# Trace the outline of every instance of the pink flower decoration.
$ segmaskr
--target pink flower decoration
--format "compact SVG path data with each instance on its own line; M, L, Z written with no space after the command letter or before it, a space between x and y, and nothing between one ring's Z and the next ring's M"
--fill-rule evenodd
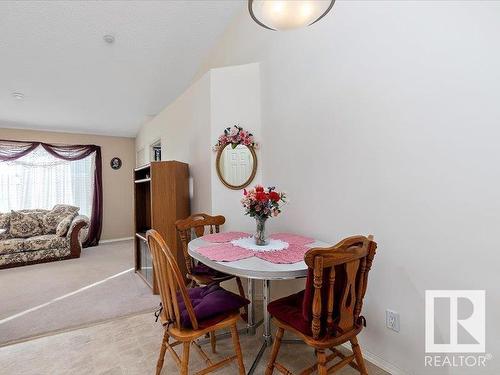
M235 124L234 126L226 128L223 134L218 137L218 141L217 145L215 145L213 149L217 151L221 149L230 143L234 145L242 144L248 146L255 146L254 137L246 130Z

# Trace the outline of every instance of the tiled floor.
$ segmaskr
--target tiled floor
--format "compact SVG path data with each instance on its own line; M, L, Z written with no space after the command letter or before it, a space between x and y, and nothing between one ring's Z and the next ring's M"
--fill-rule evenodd
M81 375L154 374L155 367L162 336L162 330L159 323L155 323L152 313L147 313L58 334L40 338L0 348L0 374L5 375L46 375ZM297 372L313 362L313 351L305 345L295 344L283 344L280 353L280 362L285 363L292 371ZM254 336L240 336L247 372L260 346L260 331ZM217 345L219 358L233 354L231 340L219 340ZM190 373L194 372L203 367L203 363L196 351L191 350ZM178 373L169 353L167 353L162 374L174 374ZM237 374L237 368L233 364L218 371L217 374ZM380 375L388 373L367 362L370 375ZM255 374L263 374L269 350L267 350ZM339 373L345 375L358 373L348 366ZM211 355L208 347L205 351Z

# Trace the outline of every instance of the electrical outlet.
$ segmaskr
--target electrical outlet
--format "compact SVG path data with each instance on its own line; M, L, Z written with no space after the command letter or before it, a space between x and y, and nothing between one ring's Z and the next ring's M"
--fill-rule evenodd
M386 327L396 332L400 332L400 324L399 313L396 312L391 310L386 310Z

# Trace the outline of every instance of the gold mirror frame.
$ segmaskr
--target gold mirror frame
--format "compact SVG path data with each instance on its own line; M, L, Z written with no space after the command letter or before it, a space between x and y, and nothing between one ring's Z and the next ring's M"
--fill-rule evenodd
M248 186L249 186L255 177L257 169L257 163L258 165L257 157L253 146L245 146L250 150L253 160L253 166L251 174L249 178L242 184L238 186L232 185L228 183L224 179L221 172L220 167L220 160L222 153L226 147L231 144L228 144L223 147L219 148L217 152L216 163L216 168L218 176L220 180L224 185L230 189L235 190L239 190L243 189Z

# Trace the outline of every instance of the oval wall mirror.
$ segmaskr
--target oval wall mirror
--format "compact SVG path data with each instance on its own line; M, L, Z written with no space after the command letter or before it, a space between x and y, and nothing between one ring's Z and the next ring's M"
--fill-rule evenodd
M242 189L248 186L254 178L257 170L257 157L253 147L240 144L236 145L230 143L219 149L217 153L216 164L217 173L222 183L227 187L234 190Z

